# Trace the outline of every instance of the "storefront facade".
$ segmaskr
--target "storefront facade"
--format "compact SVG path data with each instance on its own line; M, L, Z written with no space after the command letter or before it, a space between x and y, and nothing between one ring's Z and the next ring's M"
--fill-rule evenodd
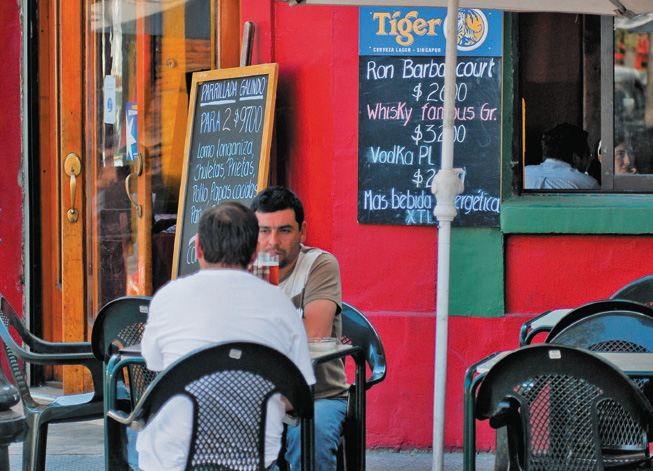
M173 188L182 162L174 139L182 79L174 71L213 68L220 56L223 66L237 65L240 29L246 20L255 23L252 64L275 62L280 64L270 180L294 188L306 206L309 244L331 251L340 261L344 299L366 313L381 335L388 359L387 380L368 392L368 446L427 449L432 443L432 426L437 244L436 226L358 223L359 9L355 7L292 7L277 1L244 0L216 4L205 17L225 18L222 22L206 22L207 32L185 33L185 58L199 61L192 67L183 65L173 40L148 47L137 33L129 53L153 52L152 69L136 59L134 76L158 75L158 65L167 70L155 114L141 85L135 84L134 97L121 100L149 113L150 129L163 122L159 131L136 135L149 183L137 182L132 192L147 217L134 216L130 200L120 207L130 235L117 240L102 237L103 217L98 209L104 181L117 181L123 186L127 176L136 172L137 159L117 162L116 153L128 143L107 138L109 125L121 115L101 117L92 105L105 102L89 92L95 88L60 87L57 109L43 87L43 81L55 87L71 79L103 53L113 59L98 63L113 71L119 55L108 52L117 32L104 25L105 46L97 37L80 50L78 63L69 48L64 59L47 53L42 37L36 58L22 33L29 15L19 4L0 5L0 20L5 40L1 77L4 100L3 125L0 129L5 152L0 199L0 258L5 268L0 275L0 290L14 305L26 307L34 329L55 340L83 340L101 303L120 294L151 293L157 285L152 266L137 257L156 250L154 219L155 214L169 214L169 208L157 209L162 200L174 205L174 192L157 191ZM531 159L524 153L532 148L521 135L522 97L528 117L535 110L548 109L526 134L535 134L560 121L574 122L589 130L591 140L604 135L601 71L589 70L601 53L592 49L603 27L600 20L566 15L504 15L500 178L501 212L496 226L452 228L452 261L445 447L462 447L462 393L465 368L491 352L517 347L520 324L545 310L574 306L608 297L627 282L651 273L650 262L653 252L653 199L644 173L625 183L613 172L604 173L601 192L558 194L523 191L518 167ZM47 180L54 164L63 166L76 138L80 149L92 149L96 174L81 177L82 227L68 221L71 198L68 178ZM560 40L556 30L572 24L564 61L554 55L530 63L519 48L542 35ZM98 280L116 273L96 263L125 242L135 246L122 249L125 267L113 283L98 286ZM52 47L71 37L76 18L86 18L88 5L60 17L71 22L70 33L50 31ZM162 15L162 36L176 38L173 17ZM487 426L479 435L479 449L489 449L494 439ZM36 64L40 64L40 96L29 89ZM100 120L104 132L83 133L89 117ZM583 77L544 65L562 62ZM61 14L42 7L39 22ZM216 30L216 24L238 23L238 30ZM79 261L67 242L86 252ZM45 216L62 210L61 224ZM125 172L115 180L99 170ZM158 194L151 205L142 194ZM51 233L62 234L61 241L44 236ZM106 90L102 74L93 77ZM65 114L76 115L69 125Z

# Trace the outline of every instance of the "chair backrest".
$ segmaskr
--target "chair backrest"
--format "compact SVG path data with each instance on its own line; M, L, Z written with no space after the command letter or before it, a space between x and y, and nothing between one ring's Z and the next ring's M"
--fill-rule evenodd
M644 316L653 318L653 308L641 304L633 301L621 300L600 300L585 304L572 310L558 321L549 332L545 341L547 342L555 337L562 331L581 320L599 314L613 313L640 314Z
M251 469L264 470L265 412L268 398L277 391L286 397L300 417L309 418L313 417L313 403L311 391L299 369L287 357L276 350L259 344L244 342L232 342L212 345L186 355L161 373L152 383L137 406L136 413L142 412L141 419L147 421L174 395L183 395L189 397L194 405L192 440L186 469ZM249 463L248 467L240 467L245 463Z
M92 327L91 342L94 354L97 359L106 363L111 356L121 348L140 343L147 319L151 297L147 296L127 296L111 300L100 309Z
M490 419L490 425L495 428L507 426L511 469L520 470L604 470L603 453L604 438L599 426L600 418L610 416L616 408L636 423L646 433L653 429L653 408L638 387L620 370L588 351L560 345L540 344L518 349L497 362L482 381L476 396L476 419L481 420Z
M101 308L94 322L91 337L91 342L94 356L106 365L112 355L118 352L120 348L134 345L140 343L147 319L151 297L147 296L127 296L112 300ZM157 374L149 370L140 364L130 364L127 368L130 394L132 406L139 400L142 394Z
M372 373L366 382L366 389L384 380L387 372L386 359L383 345L379 335L375 328L363 313L348 303L342 302L342 332L341 343L349 345L360 346L365 351L366 357L366 361Z
M626 309L618 309L595 313L578 319L563 326L555 325L544 342L584 348L594 351L609 352L627 352L636 353L653 352L653 309L641 305L638 310Z
M634 301L651 306L653 305L653 275L648 275L635 280L619 289L612 295L610 299L618 299Z

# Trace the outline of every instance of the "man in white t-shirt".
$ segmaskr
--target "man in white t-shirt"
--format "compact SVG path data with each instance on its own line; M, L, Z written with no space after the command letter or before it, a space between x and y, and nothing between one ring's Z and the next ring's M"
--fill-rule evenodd
M258 223L253 211L240 203L227 202L204 211L200 219L196 247L200 268L199 272L170 282L159 290L153 298L142 341L142 352L149 369L159 371L193 350L215 342L232 341L249 341L272 347L289 357L299 368L309 385L316 383L310 359L305 331L293 305L279 288L259 279L245 270L255 255L258 236ZM174 404L169 403L139 435L137 442L139 468L145 471L185 470L190 440L192 406L186 398L178 398ZM266 422L265 469L277 470L275 462L280 450L285 405L277 394L269 400Z

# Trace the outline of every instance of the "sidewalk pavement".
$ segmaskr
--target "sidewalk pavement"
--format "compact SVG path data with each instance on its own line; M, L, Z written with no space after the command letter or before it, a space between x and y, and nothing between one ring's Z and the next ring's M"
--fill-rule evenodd
M97 420L91 421L50 425L48 435L46 466L46 471L104 471L103 420ZM368 471L432 471L432 452L423 450L407 450L399 452L392 450L368 450L366 459ZM10 471L22 471L22 443L14 443L9 447ZM462 453L445 453L445 471L462 471ZM494 471L494 454L482 453L476 457L476 471Z

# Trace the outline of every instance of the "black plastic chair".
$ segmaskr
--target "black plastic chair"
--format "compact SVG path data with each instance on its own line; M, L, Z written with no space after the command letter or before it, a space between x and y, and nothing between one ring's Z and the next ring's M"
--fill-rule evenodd
M507 427L509 457L511 471L532 470L604 470L604 450L607 446L605 437L598 424L618 410L637 424L643 432L641 440L645 442L653 428L653 408L638 387L622 371L588 351L560 345L540 344L518 349L497 362L490 370L480 384L475 401L476 420L488 420L492 428ZM618 469L638 469L644 463L638 462Z
M647 275L631 282L621 288L612 295L610 299L620 299L634 301L650 306L653 306L653 275Z
M653 309L635 302L615 301L604 301L592 304L588 315L582 316L583 312L575 312L571 319L566 319L554 327L547 337L546 343L583 348L597 352L615 352L638 353L653 352ZM604 444L604 457L607 466L617 466L630 462L637 462L649 458L648 440L642 441L642 431L634 421L616 411L614 413L603 418L599 425L605 437ZM633 379L639 387L651 401L653 393L649 379ZM611 308L599 312L595 312L598 305Z
M370 374L365 383L366 391L386 378L387 366L384 348L378 332L363 313L350 304L342 302L342 333L341 340L342 344L358 346L364 350ZM356 443L355 434L357 429L352 409L348 407L343 429L342 444L338 451L338 470L342 471L352 467L347 464L357 462L356 454L366 452L351 444ZM358 386L353 383L348 394L350 399L354 393L354 388Z
M93 353L97 359L103 363L106 378L107 367L111 368L110 360L122 348L140 344L147 319L151 297L147 296L126 296L111 301L101 308L93 324L91 339ZM117 373L121 378L114 390L108 390L106 380L104 384L105 414L108 410L107 402L112 395L116 397L116 407L126 413L132 410L156 374L146 368L142 357L137 357L126 363L126 367ZM105 452L106 468L115 471L127 469L125 456L126 450L126 437L120 425L110 421L105 421Z
M45 470L48 424L53 423L83 421L103 418L103 384L102 363L95 358L89 342L69 343L56 343L44 341L31 334L4 296L0 295L0 334L14 383L20 395L27 428L23 446L23 470ZM63 365L82 365L91 371L94 391L89 393L70 395L57 397L51 404L38 403L31 395L28 378L25 373L25 363L50 366ZM12 332L17 336L12 338ZM20 342L14 338L20 338Z
M313 442L314 438L312 425L313 409L312 393L300 371L286 356L271 348L257 344L245 342L233 342L212 345L188 354L159 374L149 387L131 414L115 410L112 403L107 417L140 430L172 396L185 395L191 399L195 408L193 420L192 435L186 470L202 470L253 469L251 462L256 464L256 470L265 470L264 455L265 423L267 400L272 394L279 392L288 400L302 421L302 470L312 471L314 467ZM239 416L238 426L228 419L235 414ZM230 404L230 408L220 407L217 403L226 401ZM244 463L250 463L249 468L239 467ZM249 394L243 394L244 387Z

